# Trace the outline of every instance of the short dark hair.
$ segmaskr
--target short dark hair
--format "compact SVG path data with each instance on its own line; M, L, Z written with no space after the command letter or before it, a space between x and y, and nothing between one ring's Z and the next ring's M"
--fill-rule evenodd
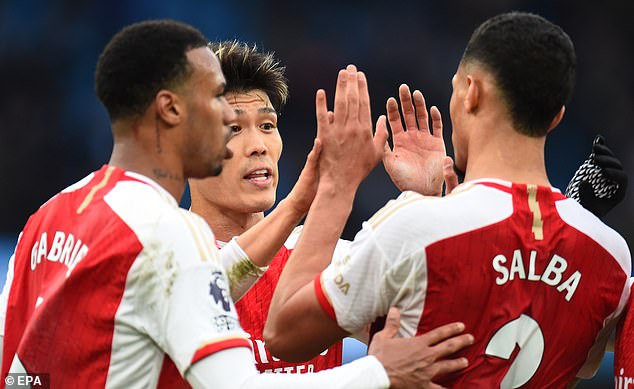
M510 12L493 17L487 20L476 29L467 45L462 59L463 63L477 62L485 67L494 77L506 103L515 126L523 134L535 137L546 135L548 127L561 108L570 98L574 89L576 61L575 51L571 39L560 27L537 15L520 12Z
M165 88L177 88L190 74L191 70L186 55L189 50L206 46L208 41L200 31L186 24L169 20L153 20L141 22L125 27L112 38L100 56L97 64L95 76L95 86L97 95L106 108L112 121L142 115L150 104L158 91Z
M274 52L264 52L258 51L257 46L235 40L231 41L215 42L210 43L210 47L218 57L227 83L225 91L241 93L256 89L264 91L269 98L273 107L277 112L281 111L288 97L288 89L287 80L284 75L285 69L274 56Z

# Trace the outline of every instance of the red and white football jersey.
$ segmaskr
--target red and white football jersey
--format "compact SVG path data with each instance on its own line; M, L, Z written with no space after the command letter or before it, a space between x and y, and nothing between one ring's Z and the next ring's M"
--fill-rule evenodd
M122 388L146 388L167 387L173 381L183 382L181 377L193 363L215 352L234 347L250 347L246 334L241 328L227 288L228 280L220 263L213 234L202 218L179 207L174 198L160 186L146 177L111 166L104 167L63 191L43 205L27 222L15 251L12 278L7 286L2 375L10 372L49 373L52 388L91 387Z
M354 333L386 314L391 305L401 308L401 336L412 336L424 333L449 322L462 321L476 343L458 354L469 359L469 368L437 380L440 385L463 388L544 388L565 387L575 376L590 377L600 362L608 339L629 296L630 254L623 238L578 204L553 188L486 179L463 184L450 195L443 198L426 197L410 192L389 203L366 223L351 244L349 254L323 271L315 280L315 289L321 305L341 328Z
M302 231L302 226L298 226L293 232L284 245L278 252L263 275L240 300L236 301L236 307L242 328L251 335L251 339L256 367L263 373L304 373L315 372L332 368L341 365L342 359L342 342L338 342L313 359L303 363L284 362L273 356L266 347L262 335L274 291L282 271L288 260ZM336 246L333 259L346 252L349 242L340 240Z
M624 389L629 387L634 388L634 299L634 295L630 294L630 300L623 316L617 328L616 339L614 353L614 363L615 389ZM634 290L634 279L631 280L632 288Z

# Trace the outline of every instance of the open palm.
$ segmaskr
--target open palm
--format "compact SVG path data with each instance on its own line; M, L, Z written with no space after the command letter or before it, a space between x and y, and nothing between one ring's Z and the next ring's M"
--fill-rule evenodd
M432 122L432 132L429 127L427 111L424 98L420 90L411 94L408 86L404 84L399 87L399 94L406 130L402 124L397 101L393 97L386 102L387 118L393 135L393 150L386 146L383 162L385 169L394 183L401 191L412 190L425 195L439 196L442 192L443 178L443 161L446 155L446 151L442 133L442 120L439 110L434 105L430 111ZM382 115L377 123L377 131L387 131L386 117Z

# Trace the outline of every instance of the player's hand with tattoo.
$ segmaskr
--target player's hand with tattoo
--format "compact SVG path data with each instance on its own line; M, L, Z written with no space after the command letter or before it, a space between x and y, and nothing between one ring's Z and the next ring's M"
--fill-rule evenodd
M601 135L597 135L593 141L592 152L589 157L578 169L568 185L566 192L567 196L576 200L585 208L599 217L604 216L625 198L628 181L628 177L619 160L605 143L605 139Z
M393 138L393 150L387 144L383 159L383 163L387 172L394 183L401 191L412 190L425 195L441 196L443 181L443 159L446 155L446 151L442 133L443 129L441 114L437 107L432 106L428 115L424 95L417 89L412 95L408 86L404 84L399 87L399 95L402 115L405 125L404 129L396 99L392 97L388 99L386 104L387 114L387 120L391 129ZM377 133L387 131L386 116L381 116L377 122ZM431 115L432 129L429 125L429 116Z
M452 323L435 329L422 335L411 338L396 338L397 333L400 326L400 314L397 308L392 307L389 311L384 329L375 334L368 350L368 355L374 355L384 366L390 379L390 388L422 388L441 389L439 385L433 383L434 377L465 369L468 365L467 358L446 359L456 352L472 344L474 339L471 334L461 334L464 330L464 323Z

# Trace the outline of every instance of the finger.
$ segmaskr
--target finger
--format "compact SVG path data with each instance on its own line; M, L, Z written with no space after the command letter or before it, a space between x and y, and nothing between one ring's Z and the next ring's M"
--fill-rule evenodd
M367 80L363 72L358 72L357 74L359 93L359 119L362 126L370 128L371 126L371 113L369 93Z
M383 156L386 151L386 146L389 151L389 146L387 142L389 135L387 128L385 115L381 115L377 121L376 131L374 136L373 141L374 146L377 156L383 157Z
M458 178L453 167L454 163L451 157L446 156L443 161L443 176L445 183L445 195L450 194L459 184Z
M386 105L387 119L390 125L391 130L394 138L404 132L398 107L398 104L395 98L391 97L387 100Z
M602 144L595 143L592 148L592 152L598 155L603 155L614 156L614 152L608 147L606 145Z
M459 334L463 332L465 328L464 324L460 322L454 322L434 329L420 336L421 340L426 341L428 345L433 345L451 337Z
M316 94L315 102L316 106L317 130L317 137L325 136L321 132L327 129L328 122L328 115L326 97L325 91L323 89L319 89Z
M397 334L400 327L400 311L395 307L391 307L388 312L386 319L384 328L375 335L376 336L380 334L382 338L393 338Z
M596 135L593 141L593 145L599 144L604 145L605 145L606 141L605 142L605 137L599 134L597 135Z
M594 159L597 165L603 169L610 168L620 169L622 170L623 168L621 162L616 158L611 156L603 155L595 155Z
M432 121L433 135L434 136L438 138L443 139L443 126L441 114L439 110L436 106L432 106L430 110L431 117Z
M335 93L334 108L334 121L338 123L342 123L345 121L347 114L347 104L346 93L348 77L348 72L344 69L339 71Z
M328 111L328 123L330 124L334 123L334 112L330 111Z
M456 359L442 360L435 363L436 372L433 376L438 376L456 372L465 368L468 367L468 360L465 358L458 358Z
M346 89L347 109L347 120L354 121L358 120L359 116L359 89L357 77L357 68L353 65L348 65L346 69L348 72L348 80Z
M418 127L416 121L416 116L414 107L409 87L405 84L401 84L399 88L399 96L401 104L401 108L405 124L406 131L417 131Z
M432 347L435 356L439 359L446 357L464 348L473 344L474 340L473 336L470 334L464 334L459 336L453 337L445 340Z
M423 94L418 90L413 92L413 97L416 110L416 114L418 125L419 130L429 130L428 115L426 107L426 103Z
M602 170L606 178L610 180L615 182L621 186L627 186L627 183L628 179L627 175L623 170L619 169L617 169L608 168Z
M375 138L377 133L382 132L386 134L386 140L383 146L384 148L384 153L391 152L390 144L386 141L389 137L389 131L387 127L387 119L385 115L380 115L376 122L375 129Z
M315 138L314 141L313 147L308 155L306 164L305 168L314 169L316 168L322 148L322 144L320 140L321 139Z

